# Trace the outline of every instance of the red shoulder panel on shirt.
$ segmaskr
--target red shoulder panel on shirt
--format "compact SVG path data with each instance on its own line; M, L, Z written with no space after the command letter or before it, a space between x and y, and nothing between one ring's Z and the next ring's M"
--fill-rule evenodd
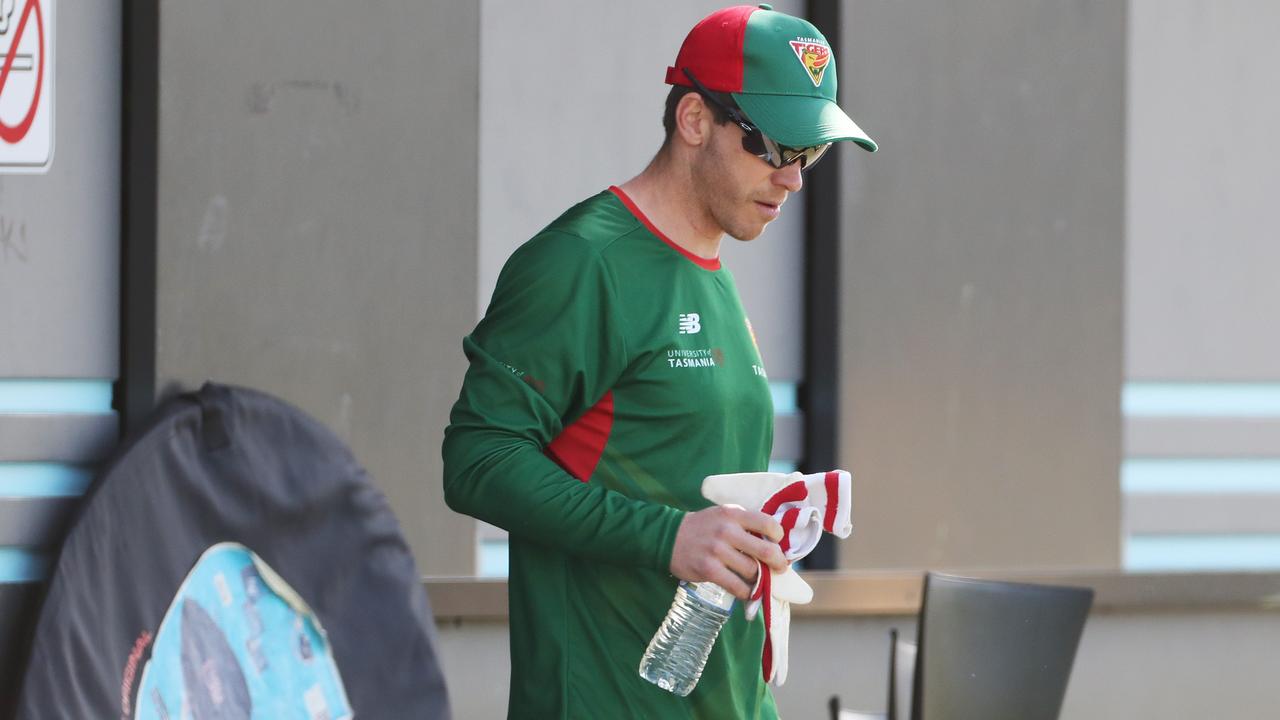
M612 428L614 412L612 391L608 391L592 408L563 430L547 447L547 453L555 462L580 481L587 482L598 464L608 440Z

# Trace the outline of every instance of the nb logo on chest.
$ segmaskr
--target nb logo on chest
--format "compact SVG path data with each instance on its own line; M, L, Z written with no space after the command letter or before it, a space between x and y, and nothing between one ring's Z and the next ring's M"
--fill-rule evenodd
M686 314L680 314L678 318L678 328L679 334L696 334L700 332L702 328L699 313L688 313Z

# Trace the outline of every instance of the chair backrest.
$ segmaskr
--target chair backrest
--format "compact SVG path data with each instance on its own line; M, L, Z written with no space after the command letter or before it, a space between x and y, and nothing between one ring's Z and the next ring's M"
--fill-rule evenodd
M927 573L918 632L918 651L913 686L912 720L1057 720L1080 638L1093 599L1092 589L991 581Z
M912 717L915 665L917 656L917 645L913 642L898 638L898 630L892 629L890 635L888 720L905 720Z

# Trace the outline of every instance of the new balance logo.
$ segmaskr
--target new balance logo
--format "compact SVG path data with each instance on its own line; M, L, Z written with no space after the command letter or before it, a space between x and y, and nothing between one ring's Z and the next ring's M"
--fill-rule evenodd
M679 314L679 334L698 334L701 330L700 315L696 313Z

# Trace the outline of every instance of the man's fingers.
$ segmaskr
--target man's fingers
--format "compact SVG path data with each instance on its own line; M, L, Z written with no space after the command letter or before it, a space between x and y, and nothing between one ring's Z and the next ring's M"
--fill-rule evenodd
M755 532L768 537L767 532L771 526L777 530L776 536L779 540L782 536L781 526L770 517L761 513L746 512L741 519L756 522L755 527L742 526L749 531L738 535L734 544L738 550L768 565L775 571L783 572L789 564L776 541L771 539L764 539L750 533Z
M781 525L772 517L761 512L743 510L737 513L737 521L744 529L758 534L776 543L782 539L784 533Z
M752 588L739 576L727 569L726 565L721 565L709 575L709 580L723 588L741 600L749 600Z
M758 571L758 565L754 558L734 547L725 545L720 553L722 562L732 571L750 585L754 585Z
M768 542L752 536L754 541L753 546L748 553L768 566L776 572L784 572L789 564L781 549L776 543Z

